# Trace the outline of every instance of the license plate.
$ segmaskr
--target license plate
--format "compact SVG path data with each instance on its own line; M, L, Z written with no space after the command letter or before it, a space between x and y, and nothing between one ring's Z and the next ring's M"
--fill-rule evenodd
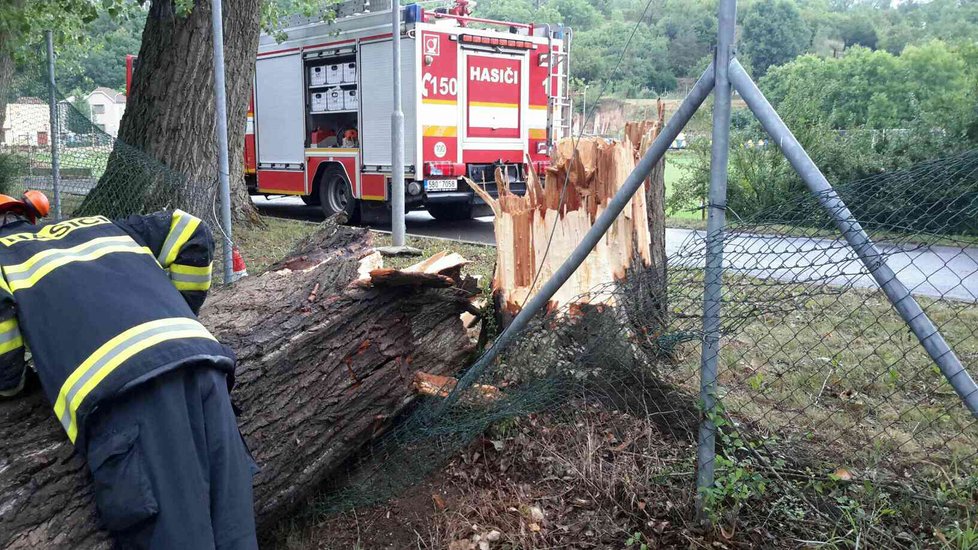
M426 191L430 192L433 191L457 191L457 179L430 179L425 181L426 187Z

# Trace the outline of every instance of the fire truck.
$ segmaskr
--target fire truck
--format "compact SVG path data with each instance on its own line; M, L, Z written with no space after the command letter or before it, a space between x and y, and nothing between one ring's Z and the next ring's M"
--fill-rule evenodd
M572 109L569 92L569 54L573 31L563 25L510 23L473 17L469 11L474 2L459 0L443 8L426 9L416 4L401 7L401 81L404 121L405 203L408 210L423 207L438 220L468 219L487 207L461 178L466 175L496 197L495 171L500 167L514 193L524 193L527 171L545 172L555 142L569 133ZM393 66L390 0L351 0L335 5L335 18L293 16L278 33L260 36L252 100L248 109L244 157L246 184L251 195L296 195L309 205L320 206L327 216L344 211L351 220L382 221L390 217L393 95ZM139 59L127 55L127 91Z
M405 202L409 209L423 207L437 219L469 219L482 203L460 177L466 176L496 194L494 171L500 167L514 192L524 191L527 170L544 171L554 143L569 132L571 116L568 72L571 29L557 25L502 22L471 17L466 0L460 0L445 8L430 10L416 4L402 7L401 46L402 109L404 114ZM253 101L248 118L245 159L248 187L252 194L300 196L309 205L319 205L327 216L344 210L351 219L390 217L392 116L393 111L391 5L363 1L340 3L335 20L292 18L277 36L262 35L258 49Z

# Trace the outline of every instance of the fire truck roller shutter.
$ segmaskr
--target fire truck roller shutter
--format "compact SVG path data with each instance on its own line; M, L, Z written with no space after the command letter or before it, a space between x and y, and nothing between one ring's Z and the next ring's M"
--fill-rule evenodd
M303 84L303 68L301 55L298 53L257 59L256 66L255 110L255 121L257 128L257 160L259 166L270 164L292 164L299 167L304 163L305 123Z
M363 117L358 131L363 157L363 164L387 166L391 165L391 115L393 111L392 62L390 41L361 44L359 69L361 82L359 87L360 104L364 106ZM403 37L401 44L402 107L404 115L404 158L407 165L418 165L417 124L416 104L418 89L415 39Z

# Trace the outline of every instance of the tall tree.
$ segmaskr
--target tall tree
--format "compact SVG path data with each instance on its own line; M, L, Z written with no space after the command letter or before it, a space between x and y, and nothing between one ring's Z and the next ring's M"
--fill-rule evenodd
M785 63L805 52L811 41L811 32L796 5L788 0L762 0L749 6L745 12L742 22L742 48L751 59L758 76L763 75L769 67Z
M204 217L215 211L217 171L217 145L214 136L215 109L212 60L211 1L195 0L192 5L180 0L153 0L149 10L139 52L139 65L134 74L131 92L120 127L117 144L109 160L105 174L81 207L82 212L122 215L135 210L151 210L167 206L179 206ZM244 186L242 158L245 120L255 68L254 59L260 32L261 0L223 0L223 13L229 143L233 216L238 220L257 219Z

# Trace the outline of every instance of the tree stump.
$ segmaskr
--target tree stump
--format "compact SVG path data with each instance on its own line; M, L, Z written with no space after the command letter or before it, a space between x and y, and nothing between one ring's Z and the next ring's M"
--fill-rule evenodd
M497 263L493 281L493 290L503 324L507 323L568 257L634 168L633 146L626 137L624 142L586 137L576 141L567 138L559 142L543 186L535 174L529 173L527 193L523 197L513 194L501 174L497 173L498 199L493 198L474 182L468 183L493 210L496 217L494 225L497 247ZM574 274L553 297L549 306L552 311L578 302L614 304L613 283L622 280L636 263L647 269L652 263L645 194L636 194L600 242Z
M472 291L461 288L458 261L441 259L403 272L382 269L368 231L328 224L300 244L293 253L266 272L214 291L201 313L200 320L238 355L237 384L231 398L243 409L238 425L263 471L255 477L255 509L260 532L305 502L349 458L380 432L416 397L415 374L453 375L474 347L459 316L471 307ZM36 392L0 404L0 548L108 548L112 545L97 521L89 472L68 441L44 396Z

